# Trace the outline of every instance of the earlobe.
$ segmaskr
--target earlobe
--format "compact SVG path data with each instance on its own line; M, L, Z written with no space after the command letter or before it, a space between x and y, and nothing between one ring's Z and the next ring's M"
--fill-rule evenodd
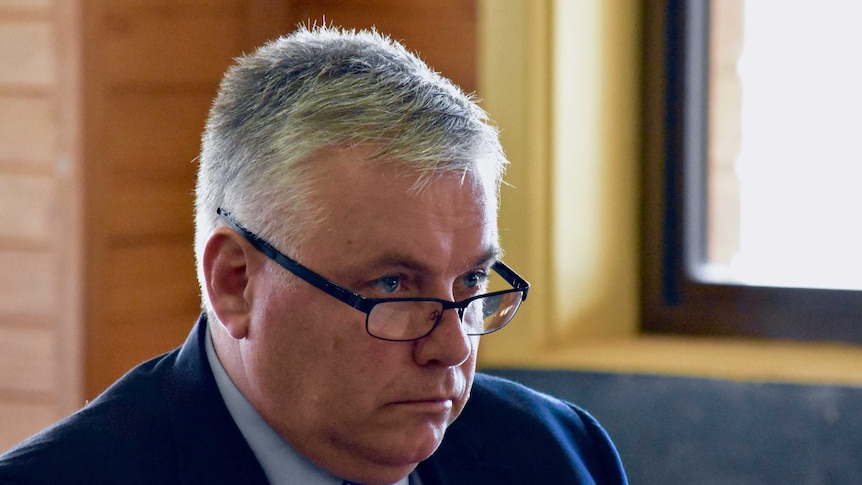
M205 247L202 261L207 297L218 319L233 338L238 340L247 337L250 319L250 304L247 290L249 282L249 254L250 246L244 243L239 235L227 228L221 226L210 236Z

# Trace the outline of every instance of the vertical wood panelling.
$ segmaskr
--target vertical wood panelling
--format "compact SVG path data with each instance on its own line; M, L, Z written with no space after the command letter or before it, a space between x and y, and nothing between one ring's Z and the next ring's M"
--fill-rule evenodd
M366 28L375 27L380 31L405 44L409 50L416 52L428 64L452 80L467 92L474 92L477 87L476 68L477 62L476 35L477 6L475 0L438 0L431 2L416 0L299 0L294 2L296 6L292 23L315 24L332 24L350 28Z
M5 248L0 250L0 283L0 292L3 296L0 300L0 325L16 320L22 315L43 316L55 315L58 311L55 280L58 276L56 265L57 256L54 251L25 249L19 250Z
M123 373L132 365L173 348L182 343L189 331L199 310L199 300L191 245L185 242L174 243L155 242L113 248L108 255L108 267L121 268L116 271L104 274L106 290L103 296L102 317L108 322L120 322L113 327L123 331L105 332L92 335L92 342L99 344L100 366ZM130 355L137 358L136 362L129 364Z
M18 241L23 245L32 244L41 247L46 247L53 243L55 232L53 217L56 203L54 178L49 176L6 175L0 178L0 208L7 208L14 207L15 210L4 211L3 218L4 224L0 225L0 239L11 241Z
M31 88L51 86L54 78L54 57L52 53L52 32L53 26L48 22L41 20L5 21L0 29L0 85L25 85Z
M189 242L192 237L193 203L193 195L189 187L191 182L181 185L173 181L160 184L156 183L138 183L110 189L112 204L105 212L107 224L112 225L112 246L118 249L123 246L137 247L154 243ZM188 246L186 255L192 264L193 254Z
M56 374L55 387L60 413L64 415L80 408L84 403L83 331L85 323L83 319L84 230L83 197L83 164L86 159L84 155L83 125L82 54L84 48L80 0L53 0L54 44L57 60L56 110L59 127L55 144L56 150L53 165L56 181L55 197L58 202L54 226L58 238L59 257L56 265L58 305L62 310L54 319L57 331L54 349L55 358L61 364Z
M238 1L212 1L195 7L124 8L122 4L110 4L101 20L102 29L100 42L104 42L106 61L102 67L110 88L118 88L124 86L163 86L171 89L190 84L197 84L208 90L219 79L230 59L242 52L242 26L237 20L241 11Z
M38 394L49 396L54 393L54 389L57 366L54 361L54 344L55 332L50 328L34 328L10 326L0 326L0 389L4 389L8 393L20 393L21 395Z
M61 230L58 221L62 208L70 202L65 195L74 193L60 190L64 179L57 173L58 141L64 124L72 121L61 113L60 73L57 62L60 57L57 24L65 20L55 16L52 2L0 0L0 208L0 360L0 452L71 410L62 396L75 393L71 385L60 391L61 369L76 366L65 346L76 343L58 338L67 331L62 327L78 325L74 315L60 317L69 310L60 304L65 288L58 283L66 274L75 279L75 270L67 259L67 248L74 245L71 235Z
M20 170L44 172L51 169L51 165L57 133L57 120L54 100L46 96L34 96L11 93L3 95L3 84L0 84L0 170L14 166Z
M0 9L7 11L13 11L17 10L26 11L43 11L47 9L51 6L53 0L0 0Z
M236 0L87 1L86 34L93 47L85 62L88 123L85 134L87 150L88 275L86 281L86 395L91 398L135 364L181 344L200 309L193 259L192 198L196 157L206 114L222 74L235 57L249 49L245 10L256 3Z
M5 450L32 434L34 430L42 428L52 423L57 418L54 406L40 403L22 402L10 402L0 401L0 438L0 450Z
M135 180L153 181L159 184L172 184L186 187L193 182L196 167L194 163L199 151L199 136L204 127L205 118L213 97L215 88L211 82L210 89L161 91L157 92L135 91L112 94L106 103L105 123L111 127L112 137L105 140L105 156L110 162L109 169L113 177L120 177Z

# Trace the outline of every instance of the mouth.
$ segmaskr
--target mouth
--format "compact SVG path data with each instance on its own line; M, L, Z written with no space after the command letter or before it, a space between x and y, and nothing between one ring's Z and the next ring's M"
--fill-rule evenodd
M454 399L450 397L426 397L422 398L410 399L394 402L390 405L397 407L410 410L414 412L433 414L445 414L451 412L454 407Z

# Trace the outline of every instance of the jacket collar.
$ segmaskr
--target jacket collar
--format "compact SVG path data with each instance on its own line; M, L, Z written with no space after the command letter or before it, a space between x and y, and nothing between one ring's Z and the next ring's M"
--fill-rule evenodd
M174 439L177 452L177 468L182 483L225 483L266 484L267 480L257 460L230 415L219 393L205 354L205 345L207 318L202 314L188 338L177 354L171 370L172 378L165 387L165 401L170 403L170 425L174 432Z

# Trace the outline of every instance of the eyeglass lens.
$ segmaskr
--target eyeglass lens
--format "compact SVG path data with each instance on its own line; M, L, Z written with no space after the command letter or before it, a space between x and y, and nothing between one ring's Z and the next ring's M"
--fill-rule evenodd
M367 330L373 336L387 340L412 340L421 338L429 334L442 316L443 306L439 301L396 301L380 302L372 308L367 317ZM502 328L511 320L522 299L523 291L513 291L490 295L471 301L461 314L457 308L452 310L460 313L462 325L468 335L483 335Z

